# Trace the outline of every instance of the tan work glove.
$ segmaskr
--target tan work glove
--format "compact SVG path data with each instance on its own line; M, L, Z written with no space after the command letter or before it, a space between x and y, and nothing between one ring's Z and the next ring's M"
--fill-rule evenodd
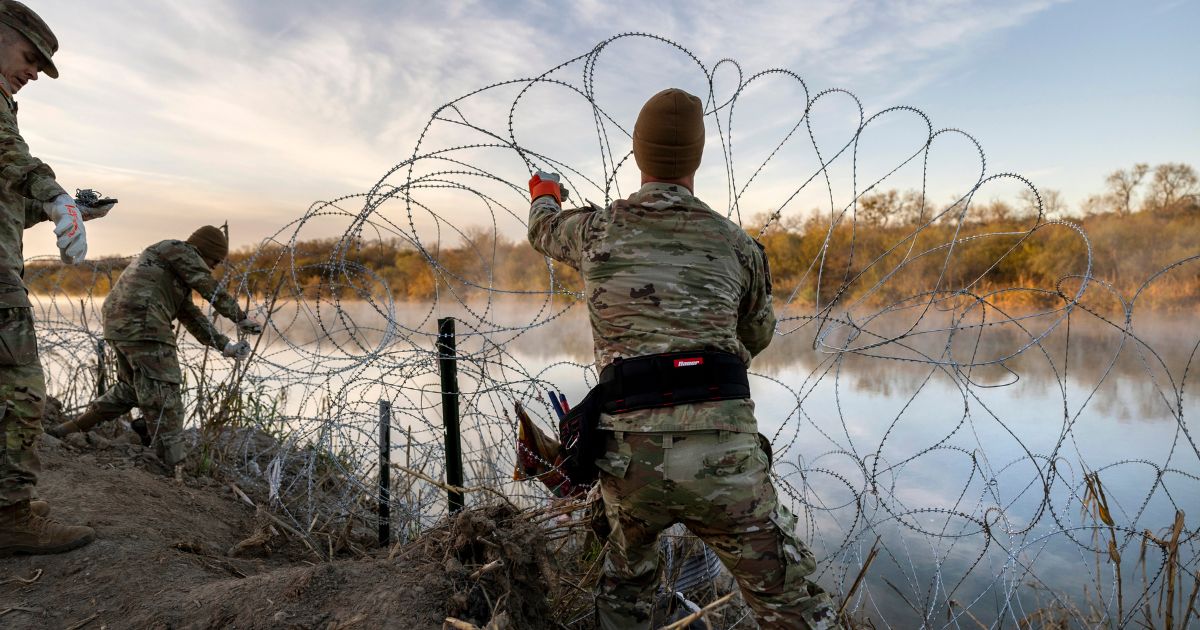
M258 335L262 333L263 327L262 323L250 317L246 317L237 323L238 331L244 334L249 334Z
M84 228L82 215L73 198L64 193L57 196L54 200L43 203L46 214L55 225L54 229L61 260L68 264L75 264L85 260L87 251L86 232Z
M236 342L231 341L227 343L222 351L222 355L228 358L232 358L238 361L246 359L249 355L251 351L251 347L245 340Z

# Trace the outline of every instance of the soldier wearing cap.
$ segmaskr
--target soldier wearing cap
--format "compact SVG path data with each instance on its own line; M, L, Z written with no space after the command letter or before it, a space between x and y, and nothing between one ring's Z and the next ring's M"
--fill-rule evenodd
M84 431L138 407L143 416L133 424L146 446L154 445L161 460L171 469L184 461L188 448L182 430L184 409L180 393L182 378L175 345L174 321L178 319L197 341L221 351L224 356L238 360L248 357L251 349L247 341L234 341L220 333L192 301L193 290L209 301L218 313L236 323L240 333L261 334L262 324L248 316L214 278L211 271L228 256L228 242L223 230L212 226L201 226L186 241L166 240L150 246L124 270L104 302L102 313L105 339L116 354L119 381L91 403L78 418L47 430L58 438L75 431Z
M597 617L601 629L650 628L659 567L657 541L660 531L681 522L715 551L739 583L744 598L763 628L838 628L830 597L808 577L816 568L815 558L796 534L796 519L779 501L771 481L768 445L758 434L745 371L752 357L769 345L775 326L768 266L764 250L738 226L712 210L694 195L694 176L701 160L704 142L703 105L698 98L679 89L666 89L649 99L640 112L633 132L633 153L641 174L641 190L604 208L561 209L564 192L557 175L539 172L532 177L528 237L535 250L578 269L583 278L601 381L589 397L600 396L606 410L597 420L603 456L595 461L609 531L609 551L597 589ZM691 383L675 373L718 362L733 366L692 373L713 382ZM660 402L636 407L627 402L635 398ZM705 392L742 392L708 397ZM633 410L608 412L625 404Z
M70 264L84 260L87 247L83 221L103 216L112 208L112 202L92 207L78 205L57 182L52 168L32 156L17 127L15 94L42 72L55 79L59 73L52 60L59 42L44 21L25 5L14 0L0 0L0 219L0 556L22 553L55 553L77 548L93 540L94 532L90 527L64 525L48 517L49 505L36 499L36 484L40 466L37 450L46 389L34 332L31 303L23 282L23 231L39 222L51 220L62 260Z

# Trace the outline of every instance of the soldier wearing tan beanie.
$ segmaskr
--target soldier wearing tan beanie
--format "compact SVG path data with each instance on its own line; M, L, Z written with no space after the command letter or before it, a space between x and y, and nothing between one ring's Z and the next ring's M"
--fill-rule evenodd
M186 242L196 248L210 268L215 267L228 256L228 240L223 231L215 226L206 225L194 231L189 237Z
M212 276L212 270L228 256L228 240L223 230L214 226L204 226L194 231L186 241L171 239L152 244L124 270L106 298L102 309L104 338L116 356L118 368L117 382L91 403L79 417L47 430L50 434L60 438L72 432L91 430L95 425L117 418L137 406L143 416L132 424L146 446L153 446L162 462L171 470L185 460L190 446L183 430L185 412L181 394L183 381L176 350L175 321L181 322L196 340L221 352L226 357L241 361L249 356L252 348L246 340L231 339L217 329L211 320L193 303L192 292L197 292L222 316L237 324L239 335L260 335L263 325L240 308L235 298Z
M697 97L674 87L657 93L645 103L639 114L633 133L633 152L635 160L642 173L642 181L678 182L689 181L684 186L693 191L692 179L701 162L705 139L702 101Z
M662 626L669 621L656 613L655 598L659 572L658 534L677 523L684 524L713 550L736 579L761 629L839 628L834 607L827 593L809 578L817 566L813 555L796 533L796 519L780 501L771 480L769 442L758 434L746 373L751 360L771 342L776 324L765 251L739 227L695 197L694 175L702 160L705 135L703 101L681 89L667 89L646 101L633 128L632 150L643 184L637 192L604 208L561 209L565 193L556 174L537 172L530 181L529 241L538 252L576 268L583 278L600 377L598 386L574 407L559 429L567 458L561 470L577 486L597 481L603 502L609 550L596 591L598 628L629 630ZM651 400L650 405L629 405L632 399Z

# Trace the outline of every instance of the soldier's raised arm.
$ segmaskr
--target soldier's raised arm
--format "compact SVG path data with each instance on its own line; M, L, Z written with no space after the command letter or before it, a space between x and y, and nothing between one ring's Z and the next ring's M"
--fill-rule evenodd
M528 220L528 239L532 247L540 253L578 269L587 225L594 212L593 208L584 208L563 210L561 204L568 195L567 189L561 186L558 175L539 171L531 179L529 183L532 203Z
M755 356L768 346L772 339L776 324L776 317L773 310L771 280L768 260L762 244L746 237L753 245L746 248L746 257L750 283L740 305L738 316L737 333L739 339L751 354Z
M217 280L213 277L211 269L221 262L227 253L227 241L219 228L204 226L191 235L187 242L181 242L164 250L162 255L172 270L187 286L196 291L221 315L234 322L241 322L247 318L246 313L240 309L233 297L221 287Z

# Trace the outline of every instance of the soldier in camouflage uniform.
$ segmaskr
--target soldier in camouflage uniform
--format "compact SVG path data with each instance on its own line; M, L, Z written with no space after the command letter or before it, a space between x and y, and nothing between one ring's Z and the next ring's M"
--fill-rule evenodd
M59 74L51 58L59 46L56 38L44 21L26 6L13 0L0 0L0 201L0 557L20 553L55 553L77 548L95 539L90 527L63 525L48 517L49 505L36 499L36 485L40 464L36 448L42 432L41 421L46 393L33 325L32 306L23 283L23 231L45 220L53 222L63 262L76 263L86 256L85 230L82 221L105 215L112 206L79 207L56 181L52 168L32 156L17 127L15 94L42 72L55 79Z
M770 343L775 325L766 253L743 230L693 196L695 174L705 141L701 100L679 89L658 93L644 105L634 129L633 146L643 185L639 191L604 208L562 209L558 175L537 173L532 180L528 237L535 250L578 269L584 281L598 367L617 360L678 351L719 350L740 356L746 364ZM598 461L600 490L608 523L610 549L597 590L597 617L602 629L649 628L659 567L658 533L675 523L683 523L714 550L739 583L743 595L763 628L838 628L830 596L807 578L816 568L815 558L795 534L796 520L778 500L770 478L770 460L759 438L751 399L736 399L693 403L600 416L599 428L606 433L606 455Z
M147 247L123 272L105 300L102 311L105 338L115 352L118 368L118 382L92 403L79 418L48 430L58 438L75 431L87 431L101 422L113 419L138 406L143 417L133 425L147 446L154 445L161 460L170 468L182 463L188 450L182 430L184 411L180 390L182 379L175 346L174 322L177 318L198 341L221 351L224 356L240 360L249 355L250 347L246 341L235 342L219 332L191 299L194 290L211 303L218 313L236 323L240 333L259 334L263 327L239 308L234 298L221 288L210 272L227 257L228 243L222 229L207 225L195 231L186 241L166 240Z

